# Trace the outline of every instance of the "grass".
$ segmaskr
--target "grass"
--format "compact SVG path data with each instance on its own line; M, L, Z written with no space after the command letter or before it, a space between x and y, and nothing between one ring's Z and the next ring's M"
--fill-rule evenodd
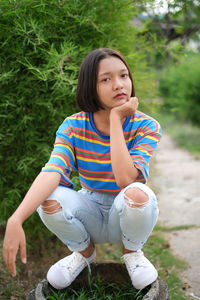
M184 230L195 228L198 226L194 225L186 225L170 226L166 226L156 225L156 228L155 226L154 230L159 231L165 232L176 231L182 230L186 229Z
M48 300L84 300L88 299L93 300L109 300L113 299L130 300L136 299L134 300L141 300L146 293L147 293L147 289L145 289L141 291L137 291L132 285L128 284L119 284L121 285L114 283L106 284L102 281L100 277L98 277L93 280L89 279L89 286L87 289L83 288L83 287L78 290L73 290L75 289L68 288L67 291L57 291L59 292L52 291L52 295L47 297Z
M197 159L200 159L200 127L198 127L194 125L188 121L179 119L177 118L176 114L171 112L172 113L159 113L155 118L159 121L162 126L163 131L171 135L172 137L176 142L179 146L184 148L191 152Z

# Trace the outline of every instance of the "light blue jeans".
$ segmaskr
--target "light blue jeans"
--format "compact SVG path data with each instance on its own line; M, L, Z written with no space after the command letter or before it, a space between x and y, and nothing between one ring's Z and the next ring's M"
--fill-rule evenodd
M158 208L156 196L149 187L141 183L136 182L129 185L125 188L116 196L103 194L82 189L78 192L62 186L57 187L47 200L55 200L60 203L62 210L53 214L48 214L44 212L40 206L37 210L41 219L48 229L52 232L72 251L81 251L87 248L90 243L90 238L95 244L108 243L119 244L123 243L126 249L133 250L138 250L143 247L152 231L157 221L158 215ZM128 206L124 199L124 193L127 189L132 187L136 187L144 191L150 199L144 207L134 208Z

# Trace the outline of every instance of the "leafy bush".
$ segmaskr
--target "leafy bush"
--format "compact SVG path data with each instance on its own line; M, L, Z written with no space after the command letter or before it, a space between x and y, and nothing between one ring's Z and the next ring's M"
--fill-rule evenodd
M1 165L0 192L1 201L0 206L0 222L5 221L16 208L35 177L48 159L53 145L56 130L65 117L77 111L75 100L75 92L79 67L83 58L90 50L100 47L112 47L120 50L125 55L133 70L136 78L136 90L142 95L151 90L150 77L150 72L144 74L147 68L144 58L145 52L145 40L137 38L137 30L132 26L130 21L133 15L138 13L131 0L74 0L70 1L56 0L0 0L0 82L1 86L0 93L0 114L1 122L0 141L1 145L0 158ZM26 223L31 234L38 234L40 225L36 220L37 216L35 215Z
M200 57L196 55L192 55L185 59L181 63L174 66L166 70L165 74L160 82L160 89L164 99L164 108L170 110L177 112L178 115L182 117L190 120L196 124L200 124L200 61Z

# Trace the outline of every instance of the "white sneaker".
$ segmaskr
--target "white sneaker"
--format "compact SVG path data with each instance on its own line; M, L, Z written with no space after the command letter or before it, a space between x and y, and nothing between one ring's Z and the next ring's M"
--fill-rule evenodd
M158 276L157 270L155 268L147 258L146 258L141 250L138 250L138 251L125 254L122 257L124 261L133 285L136 289L142 289L144 288L156 280Z
M48 281L53 287L57 289L61 289L65 288L71 284L83 269L87 266L89 267L90 272L90 268L89 264L93 262L95 259L96 255L96 251L94 250L93 254L88 258L86 258L78 252L74 252L70 255L58 261L58 262L51 266L47 274L47 279Z

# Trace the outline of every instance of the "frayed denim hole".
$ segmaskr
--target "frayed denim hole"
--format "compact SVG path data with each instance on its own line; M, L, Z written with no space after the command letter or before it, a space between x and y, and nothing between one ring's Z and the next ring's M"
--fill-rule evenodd
M123 197L126 196L125 193L128 189L134 189L132 188L137 189L138 189L143 192L144 192L147 197L148 197L148 201L147 201L148 203L151 199L151 195L149 194L144 190L140 187L136 186L134 187L128 187L124 190Z
M46 212L41 208L42 209L38 210L39 215L43 215L42 214L44 215L52 218L56 216L61 213L63 214L63 212L62 208L58 211L57 212L49 213Z
M141 213L143 213L146 208L151 205L149 201L143 206L139 207L130 207L126 202L125 204L126 210L127 208L130 212L132 210L133 212L133 210L137 211Z
M136 202L128 197L128 195L127 197L124 192L123 198L124 196L124 206L125 206L131 209L137 209L142 210L149 206L153 200L148 194L141 189L140 190L142 191L147 195L148 199L144 204L140 206L132 207L128 204L125 198L126 197L130 199L131 200L126 199L131 202L132 202L133 205L137 205L137 202Z

